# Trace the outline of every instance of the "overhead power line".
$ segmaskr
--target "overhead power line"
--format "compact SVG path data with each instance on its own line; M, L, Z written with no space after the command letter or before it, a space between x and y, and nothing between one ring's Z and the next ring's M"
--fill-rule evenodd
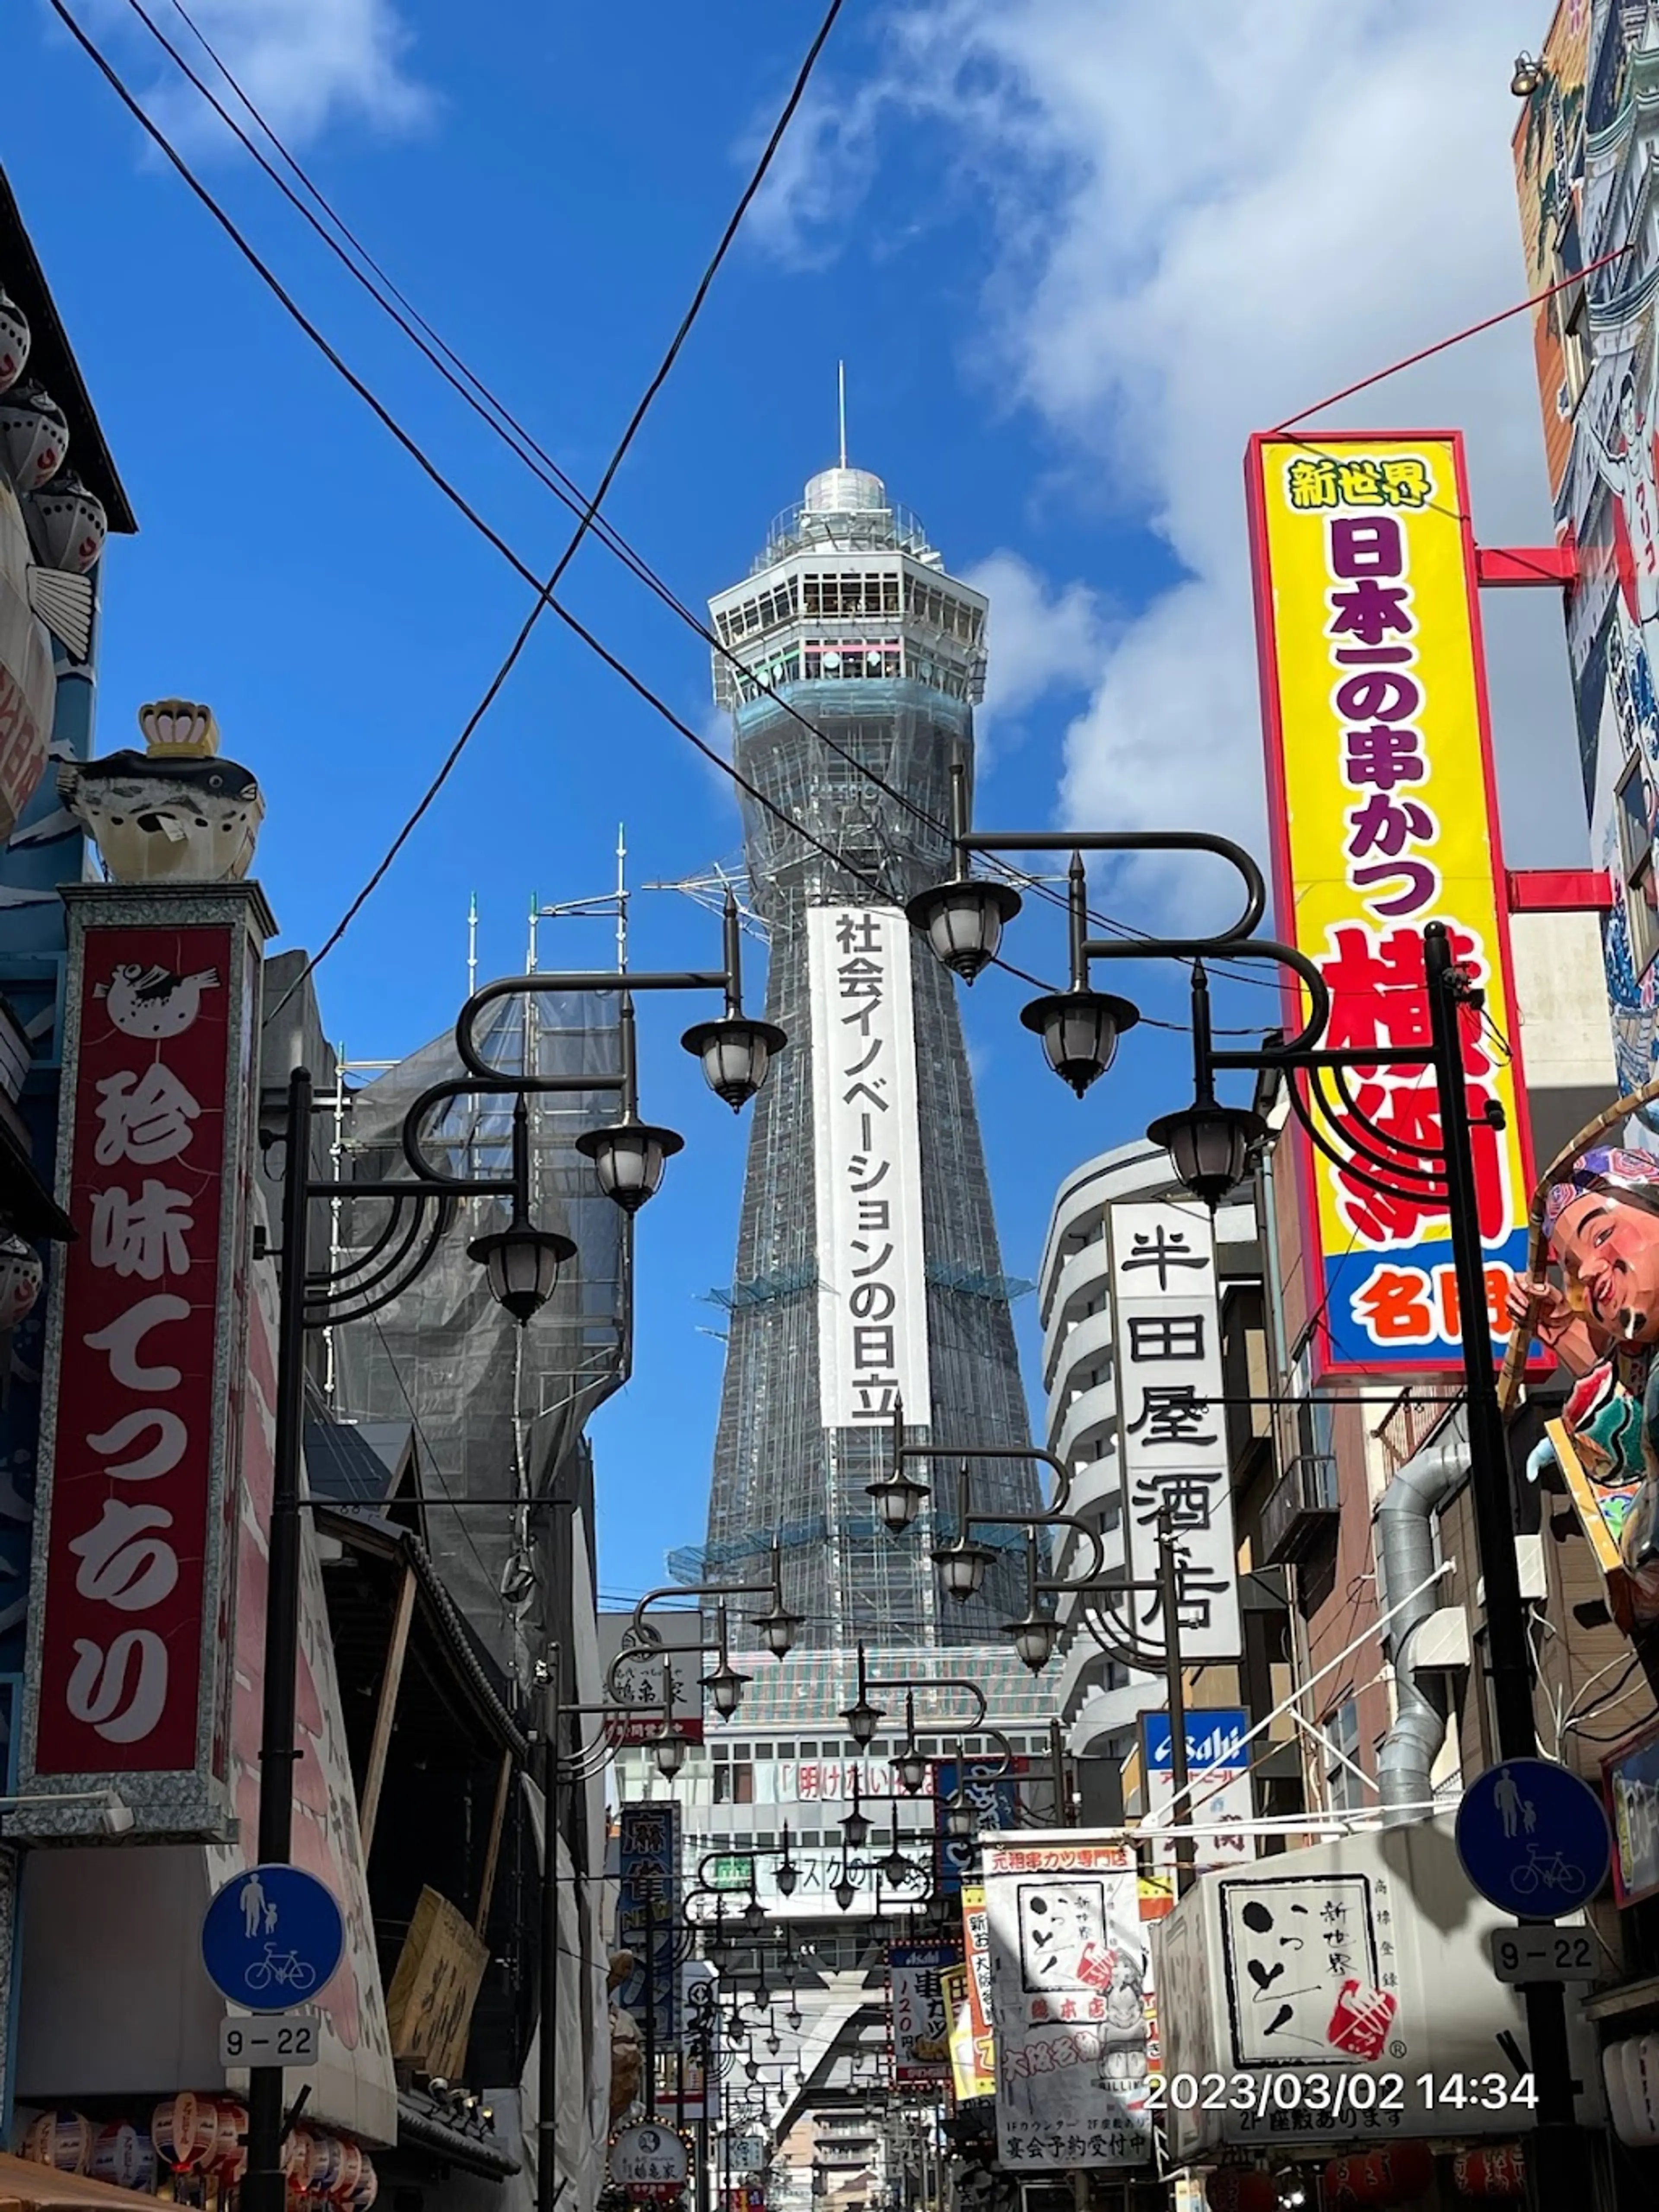
M578 527L545 582L478 512L326 338L199 179L62 0L49 0L55 13L127 110L300 328L435 486L537 592L536 604L450 752L366 884L286 994L289 998L345 933L444 785L469 740L509 675L543 611L549 608L686 739L764 807L841 867L843 860L772 803L685 724L553 596L556 588L675 363L797 109L844 0L831 0L770 135L673 337L633 414Z
M171 3L240 103L319 212L301 198L149 14L142 0L128 0L129 6L160 46L333 256L471 409L558 500L580 517L577 531L550 580L549 590L559 580L586 532L592 532L729 667L747 672L745 665L598 510L628 443L627 436L591 502L511 410L428 322L337 212L264 117L250 94L179 0ZM779 695L774 704L923 826L948 839L950 828ZM989 862L1003 876L1063 910L1066 900L1049 885L999 856ZM405 839L431 802L482 717L472 718L404 833ZM540 598L483 707L491 702L547 602ZM1097 927L1132 941L1150 934L1092 909L1089 918ZM399 841L343 920L341 934L395 860ZM1270 979L1229 966L1217 970L1260 988L1279 988ZM319 961L338 939L338 933L318 953ZM721 249L741 219L741 204ZM1153 1026L1179 1028L1185 1025L1153 1021Z

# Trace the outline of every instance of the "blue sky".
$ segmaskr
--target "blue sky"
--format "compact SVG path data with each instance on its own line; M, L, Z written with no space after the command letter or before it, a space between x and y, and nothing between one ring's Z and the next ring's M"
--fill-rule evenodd
M607 512L684 599L696 604L744 572L769 519L833 453L836 361L848 361L851 448L994 595L982 822L1206 823L1259 840L1259 744L1247 629L1238 459L1245 433L1518 295L1522 274L1508 174L1509 58L1543 33L1541 6L1365 0L1336 22L1313 0L1244 14L1222 56L1199 0L1152 13L1121 0L851 0L781 168L617 483ZM284 315L36 0L1 147L143 526L109 556L100 743L127 743L138 702L169 691L207 699L269 800L258 867L289 944L314 945L334 923L463 722L527 610L526 589L431 487ZM338 208L422 311L580 483L592 483L684 305L819 16L818 3L526 9L511 0L204 0L193 9ZM356 1058L392 1057L443 1029L465 991L465 905L478 892L485 971L520 968L528 903L605 890L624 819L635 884L700 872L739 848L731 793L686 744L549 618L433 813L319 979L327 1024ZM719 1311L697 1297L730 1275L744 1136L677 1048L680 1008L644 1015L644 1104L689 1140L641 1228L636 1376L597 1423L604 1585L635 1592L659 1579L665 1550L699 1538L720 1380ZM444 388L233 147L206 128L121 0L82 0L82 15L330 339L526 558L544 573L564 539L565 513ZM991 978L966 1007L1007 1268L1033 1276L1054 1183L1079 1157L1132 1136L1184 1091L1182 1041L1146 1028L1081 1109L1041 1068L1015 1015L1023 990ZM1526 338L1518 322L1400 380L1372 422L1469 422L1481 532L1497 543L1548 532ZM1554 610L1495 611L1499 753L1512 863L1582 858ZM687 721L713 733L705 649L593 544L567 580L570 604ZM639 897L634 951L641 963L714 964L714 924L681 898ZM1143 925L1191 910L1190 880L1130 874L1102 895ZM544 960L605 962L604 926L560 922L544 936ZM1038 908L1011 948L1024 965L1057 974L1059 939ZM1167 988L1137 971L1130 993L1170 1012ZM1260 1018L1255 992L1220 1018Z

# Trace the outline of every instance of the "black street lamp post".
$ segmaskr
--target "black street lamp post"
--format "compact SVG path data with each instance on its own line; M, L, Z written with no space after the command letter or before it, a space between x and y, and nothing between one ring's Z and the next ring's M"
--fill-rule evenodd
M1109 1066L1118 1036L1136 1017L1133 1009L1091 993L1091 961L1173 957L1193 962L1194 1104L1152 1123L1148 1139L1167 1147L1182 1185L1213 1206L1243 1176L1266 1129L1254 1113L1216 1101L1213 1078L1219 1070L1283 1071L1291 1106L1313 1145L1358 1182L1384 1196L1443 1206L1458 1294L1478 1550L1485 1581L1489 1668L1498 1754L1510 1759L1536 1753L1533 1667L1520 1584L1508 1453L1491 1346L1480 1325L1487 1304L1461 1025L1462 1015L1478 1015L1483 997L1455 961L1445 924L1430 921L1422 936L1430 1042L1418 1048L1324 1048L1331 998L1317 967L1297 949L1255 933L1266 909L1265 882L1253 859L1232 841L1199 832L971 832L967 826L965 777L956 777L952 879L909 902L944 963L969 983L995 951L1013 908L1008 887L970 877L971 854L1071 850L1069 911L1073 991L1034 1002L1023 1018L1041 1030L1049 1062L1079 1094ZM1229 928L1202 938L1090 939L1082 853L1139 854L1185 851L1224 859L1245 884L1244 909ZM1530 2201L1552 2209L1570 2200L1583 2171L1562 1984L1522 1985L1538 2106L1528 2164ZM1213 1048L1204 962L1264 959L1295 975L1306 994L1306 1018L1299 1034L1249 1050ZM1378 1127L1360 1108L1346 1082L1350 1072L1413 1067L1433 1075L1442 1143L1411 1146ZM1093 1045L1081 1033L1082 1006L1061 1007L1095 994ZM1484 1115L1488 1127L1502 1127L1495 1101ZM1340 1103L1323 1090L1329 1073ZM949 904L950 932L939 920Z
M782 1031L742 1012L739 929L735 900L728 892L724 914L725 966L718 971L538 973L493 981L467 1000L455 1025L455 1046L465 1073L429 1087L410 1106L400 1131L407 1177L357 1182L311 1176L312 1075L303 1066L290 1074L284 1118L273 1482L270 1532L258 1844L260 1863L286 1863L291 1856L301 1581L301 1515L306 1334L377 1313L411 1285L430 1261L462 1198L507 1200L507 1225L471 1241L468 1255L484 1268L492 1295L521 1326L551 1297L561 1265L577 1253L571 1239L532 1223L529 1097L550 1094L614 1093L619 1100L618 1120L578 1139L604 1189L630 1217L658 1188L665 1161L684 1143L676 1133L642 1122L638 1109L633 997L639 991L721 993L723 1016L693 1026L681 1042L700 1059L708 1086L736 1109L757 1093L786 1039ZM620 1066L613 1073L552 1075L502 1070L485 1059L474 1034L478 1019L497 1000L549 994L619 994ZM435 1109L465 1097L512 1097L510 1163L507 1175L458 1177L428 1157L427 1123ZM284 2212L287 2190L281 2154L285 2131L283 2069L258 2066L250 2070L246 2172L241 2193L246 2212ZM367 1251L337 1269L309 1270L307 1237L311 1206L370 1198L389 1201L386 1222Z

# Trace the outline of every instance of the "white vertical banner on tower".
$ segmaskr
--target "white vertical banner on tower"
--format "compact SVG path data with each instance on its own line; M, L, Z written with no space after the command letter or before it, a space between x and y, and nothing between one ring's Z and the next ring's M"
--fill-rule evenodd
M1176 1549L1182 1652L1187 1661L1212 1662L1237 1658L1242 1648L1222 1372L1218 1278L1212 1221L1201 1205L1161 1202L1113 1205L1108 1210L1121 1456L1131 1580L1153 1583L1158 1576L1158 1516L1168 1508ZM1155 1650L1164 1640L1161 1601L1149 1590L1133 1600L1138 1636Z
M902 1395L909 1425L927 1426L931 1415L909 926L904 914L891 908L827 906L807 914L811 1019L822 1424L827 1430L887 1421Z

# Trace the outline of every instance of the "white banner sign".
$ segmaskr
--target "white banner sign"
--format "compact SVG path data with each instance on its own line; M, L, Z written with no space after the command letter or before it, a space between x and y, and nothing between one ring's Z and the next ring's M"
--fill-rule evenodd
M1137 1866L1129 1846L1091 1840L1074 1830L987 1837L984 1853L996 2058L999 2160L1014 2171L1137 2166L1152 2160L1152 2119L1148 2108L1152 2007L1146 1934L1139 1918Z
M1169 1509L1178 1562L1180 1632L1183 1659L1194 1663L1237 1659L1242 1648L1223 1388L1217 1272L1212 1226L1206 1208L1195 1203L1119 1204L1108 1208L1121 1455L1131 1580L1153 1583L1158 1576L1158 1516ZM1162 1604L1156 1592L1143 1592L1133 1602L1138 1637L1155 1650L1163 1644Z
M821 1422L826 1430L887 1421L901 1395L909 1425L927 1426L931 1418L909 924L897 908L820 906L808 911L818 1274Z

